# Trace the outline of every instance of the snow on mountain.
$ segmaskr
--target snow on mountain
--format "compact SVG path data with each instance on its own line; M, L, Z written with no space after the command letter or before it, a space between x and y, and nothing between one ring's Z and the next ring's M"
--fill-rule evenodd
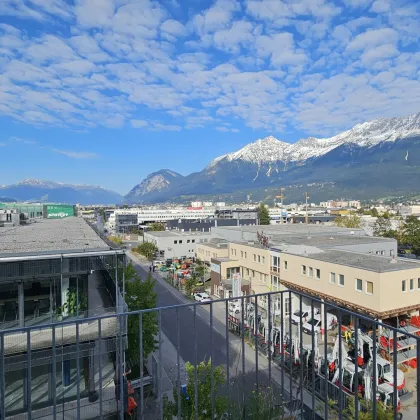
M14 185L23 186L29 186L43 188L52 189L62 187L68 187L76 189L101 189L106 191L110 191L99 185L81 184L68 184L60 182L44 180L41 180L30 178L21 181ZM7 187L6 185L2 187Z
M249 144L235 152L220 156L215 159L208 165L207 170L214 171L216 165L221 162L230 162L240 160L246 162L254 163L260 166L265 163L284 162L304 162L309 159L319 157L344 144L354 144L361 147L371 147L383 142L393 141L413 136L420 135L420 112L409 116L397 118L380 118L372 121L359 124L349 130L329 138L319 138L311 137L304 139L292 144L281 141L272 136L261 139Z

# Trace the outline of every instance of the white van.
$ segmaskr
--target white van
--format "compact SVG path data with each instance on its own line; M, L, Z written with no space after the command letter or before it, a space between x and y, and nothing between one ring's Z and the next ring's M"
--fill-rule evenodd
M154 260L153 262L153 266L156 267L162 265L166 265L166 263L162 260Z
M315 332L319 333L321 329L321 314L316 314L313 319L309 319L307 322L303 323L302 328L303 332L307 333L308 334L312 334L314 330ZM328 313L327 314L327 330L334 329L337 324L337 319L335 315Z

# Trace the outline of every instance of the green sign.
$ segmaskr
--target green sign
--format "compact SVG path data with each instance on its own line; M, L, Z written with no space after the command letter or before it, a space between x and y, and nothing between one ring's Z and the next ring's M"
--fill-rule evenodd
M74 207L70 205L47 205L46 213L46 217L49 219L59 219L74 216Z

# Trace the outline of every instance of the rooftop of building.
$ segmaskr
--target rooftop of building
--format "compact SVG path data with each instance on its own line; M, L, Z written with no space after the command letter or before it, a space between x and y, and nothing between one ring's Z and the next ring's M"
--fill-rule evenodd
M325 249L343 246L360 245L376 243L386 243L390 244L396 242L395 239L378 237L352 235L344 234L336 235L332 234L323 236L319 235L314 237L310 235L299 235L287 234L283 235L271 235L270 240L273 249L280 249L284 246L291 245L301 245L314 246Z
M193 231L188 231L184 232L176 230L166 230L164 231L146 231L146 234L149 235L157 237L173 237L198 236L209 236L211 232Z
M254 233L261 232L268 236L277 235L294 235L299 234L308 236L309 235L319 235L324 236L330 234L334 234L338 235L345 234L349 234L353 231L355 235L365 235L363 229L352 229L340 227L315 224L297 224L287 223L289 224L267 225L234 226L228 227L220 227L220 229L240 231L250 233Z
M305 255L305 257L315 260L322 261L339 265L347 266L374 272L381 273L420 268L420 263L418 262L402 258L397 258L387 257L370 254L363 254L349 251L339 250L328 250L322 252ZM288 254L296 255L293 252Z
M251 247L264 250L269 251L269 248L266 247L257 242L249 241L232 241L231 244L237 244L239 245Z
M29 224L0 230L0 256L5 256L26 254L28 255L54 253L65 253L88 250L109 250L110 248L83 219L75 217L60 219L41 219L36 222Z

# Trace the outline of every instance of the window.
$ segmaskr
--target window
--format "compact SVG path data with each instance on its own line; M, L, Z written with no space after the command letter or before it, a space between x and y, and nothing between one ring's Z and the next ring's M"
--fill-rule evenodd
M382 255L385 255L385 251L380 251L381 256Z
M330 272L330 282L331 284L335 284L336 282L336 276L334 272Z
M308 267L308 275L309 277L313 277L313 269L312 267Z
M287 261L284 261L284 269L287 270L288 269L288 265Z
M195 243L195 239L192 239L191 242L194 243Z
M268 277L264 274L262 274L262 278L264 283L266 283L267 279L265 278Z
M182 240L179 240L179 244L182 244Z
M253 259L255 263L256 261L256 254L253 254Z
M265 258L263 255L262 259L262 263L265 264Z
M360 279L356 279L356 290L360 292L362 292L363 285L363 281Z
M410 279L410 291L413 291L414 289L414 279Z
M249 276L250 272L249 268L248 270L247 268L247 276Z
M174 240L174 244L177 244L179 242L176 240Z
M255 278L255 272L256 271L252 270L252 277Z
M241 258L243 258L243 251L241 251Z
M262 262L261 261L261 257L262 256L258 255L258 263Z
M247 256L247 252L244 252L244 257L246 260Z
M417 287L419 290L420 288L420 278L418 278Z
M366 282L366 293L369 294L373 294L373 282L367 281Z
M320 277L320 269L316 269L316 279L318 279L319 281Z
M284 305L284 309L286 317L288 315L290 315L290 298L285 298Z
M340 274L339 275L339 286L344 286L344 275Z
M302 274L305 275L306 275L307 270L306 269L306 265L302 265Z
M190 243L190 240L188 238L187 243Z
M403 280L402 283L402 292L406 292L407 291L406 286L406 280Z

